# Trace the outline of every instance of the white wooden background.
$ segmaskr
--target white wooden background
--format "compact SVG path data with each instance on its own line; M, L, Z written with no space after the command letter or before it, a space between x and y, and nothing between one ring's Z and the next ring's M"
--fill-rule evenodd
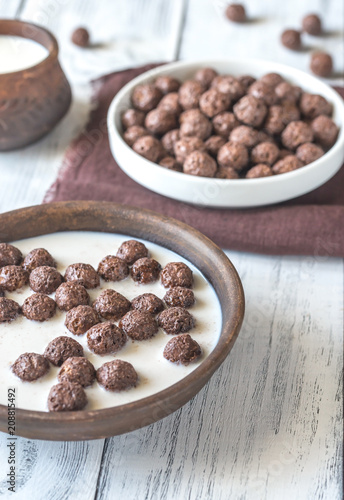
M17 443L18 472L16 494L8 493L6 487L6 435L0 434L0 494L4 498L47 500L130 499L143 500L261 500L337 500L341 499L342 436L343 263L343 259L332 258L330 247L327 257L270 257L234 252L227 252L240 273L246 291L247 311L244 326L230 356L204 389L179 411L159 422L129 434L105 440L75 443L34 441L20 438ZM50 28L59 40L61 62L73 86L74 100L70 112L53 133L35 145L20 151L0 154L0 212L39 203L55 176L67 146L85 124L90 107L90 80L104 73L142 63L180 58L251 56L277 60L307 70L310 48L323 48L331 52L335 60L336 77L333 83L343 84L343 3L339 0L245 0L252 22L239 27L224 21L222 13L226 1L220 0L0 0L0 16L34 21ZM306 50L296 54L281 47L278 39L283 27L298 27L303 14L311 11L322 13L327 33L322 38L305 38ZM91 50L82 50L69 43L70 32L79 25L89 26L96 47Z

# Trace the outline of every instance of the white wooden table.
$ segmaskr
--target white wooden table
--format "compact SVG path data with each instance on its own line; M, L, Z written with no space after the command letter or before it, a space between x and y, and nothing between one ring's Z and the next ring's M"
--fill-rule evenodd
M343 260L329 257L270 257L234 252L227 252L240 273L246 291L247 311L243 328L228 359L203 390L179 411L159 422L129 434L104 440L77 443L36 441L18 438L17 492L12 494L6 490L6 435L0 434L0 493L3 498L46 500L130 499L217 500L337 500L341 499L342 432ZM73 86L74 102L68 115L50 135L35 145L20 151L0 154L0 212L40 203L46 190L54 179L64 153L71 140L85 125L90 107L90 80L104 73L146 62L187 58L249 56L278 60L306 70L310 52L292 53L281 47L278 38L284 27L298 27L304 13L315 11L322 13L328 34L318 39L306 38L305 45L329 50L335 58L336 84L343 84L343 3L339 0L290 0L284 3L273 0L246 0L245 4L253 20L248 26L231 25L223 19L222 12L226 1L217 0L0 0L0 16L29 20L47 26L59 38L61 62ZM80 50L69 42L70 33L79 25L88 25L94 42L103 46L90 50Z

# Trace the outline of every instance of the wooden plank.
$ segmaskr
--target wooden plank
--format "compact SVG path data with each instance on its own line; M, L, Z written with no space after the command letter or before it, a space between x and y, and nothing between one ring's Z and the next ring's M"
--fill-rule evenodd
M22 1L23 0L9 0L11 1L5 0L0 0L0 17L3 18L14 18L16 15L21 5Z

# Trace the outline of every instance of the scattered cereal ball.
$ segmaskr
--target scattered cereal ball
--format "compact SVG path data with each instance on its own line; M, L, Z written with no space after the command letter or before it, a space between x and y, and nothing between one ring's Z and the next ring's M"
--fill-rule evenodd
M291 84L287 82L284 81L275 87L275 92L280 101L285 102L289 102L295 104L297 104L300 98L302 91L300 87Z
M141 258L148 256L148 250L143 243L136 240L127 240L122 243L119 248L116 254L117 257L125 261L128 265L132 265L135 261Z
M141 137L143 137L149 135L149 131L143 127L137 125L133 125L126 130L123 136L124 140L131 148L137 140Z
M302 27L303 31L311 35L315 36L319 36L322 32L322 27L321 20L319 16L315 14L308 14L303 18L302 23Z
M214 132L218 135L224 137L222 138L228 139L230 133L234 129L240 125L233 113L224 111L216 115L212 120Z
M195 325L195 320L193 316L184 308L180 307L172 307L165 310L160 313L157 318L158 324L164 331L166 333L172 335L176 335L181 333L185 333L192 329Z
M92 327L100 322L100 318L96 311L91 307L87 305L79 305L69 310L66 315L65 321L65 325L69 331L75 335L82 335Z
M233 142L234 143L228 142L220 149L218 155L217 159L220 166L227 167L231 167L238 171L239 171L246 167L249 162L249 158L248 151L246 147L239 143Z
M288 29L282 32L281 39L282 45L291 50L297 51L301 49L301 35L299 31L292 29Z
M250 125L254 127L259 127L262 123L267 113L267 107L261 99L258 99L251 95L247 95L242 98L234 105L233 110L236 117L240 121L246 125Z
M215 135L217 136L212 136L208 138L205 142L205 144L206 152L211 156L216 159L219 150L226 142L226 140L222 137Z
M283 174L297 169L302 167L303 165L299 159L294 155L289 155L278 161L273 165L272 170L274 174Z
M254 147L259 141L259 132L253 128L245 125L241 125L232 130L229 137L229 141L232 143L238 143L248 148Z
M300 100L300 109L305 118L309 119L313 119L320 115L326 115L330 116L332 113L332 106L323 96L314 94L303 93Z
M297 158L305 165L311 163L321 157L324 153L323 149L315 144L311 143L304 143L297 148L296 153Z
M23 265L24 269L31 273L35 268L43 266L48 266L56 268L56 263L52 256L46 249L42 248L38 248L33 250L24 258Z
M119 350L123 348L127 341L127 338L125 334L122 329L115 325L115 323L109 321L107 322L100 323L90 328L87 333L87 344L89 349L96 354L100 355L111 354L118 352Z
M136 260L131 269L131 276L134 281L141 284L145 284L154 282L158 280L161 269L161 266L156 260L145 257L140 259Z
M223 179L238 179L239 177L238 173L231 167L226 167L220 166L217 171L215 175L216 178Z
M122 114L121 119L123 129L125 130L133 126L138 126L143 127L145 118L145 113L141 111L131 108L129 109L128 109Z
M147 135L138 138L133 145L133 149L134 151L148 160L156 163L162 155L163 151L162 146L159 140L149 135Z
M263 163L270 165L274 164L277 160L279 156L279 148L275 144L268 142L262 142L254 147L251 153L251 158L252 162L256 164Z
M21 311L21 309L18 303L10 299L4 297L0 297L0 323L6 322L10 322L14 320L20 315Z
M201 95L199 103L201 111L207 116L211 118L223 111L225 111L230 107L231 100L229 95L221 92L216 88L211 88L205 92Z
M56 302L51 298L46 295L40 293L36 293L26 298L23 304L22 309L23 314L27 319L42 322L47 320L53 317L56 311Z
M156 322L154 318L150 313L146 312L142 312L138 310L132 310L127 313L120 321L119 325L129 337L133 340L139 341L146 340L154 336L158 331L158 327Z
M183 112L180 117L180 137L187 137L185 136L197 137L203 140L207 139L211 135L212 129L212 124L208 119L200 110L196 109L192 109Z
M186 80L181 86L179 90L179 101L183 109L187 110L188 109L198 108L200 98L204 90L203 86L197 81L193 80Z
M276 73L269 73L264 75L260 78L260 82L262 82L267 85L273 88L276 88L280 83L284 82L284 80L282 76L280 74Z
M138 376L133 366L128 362L116 359L112 361L105 363L97 370L96 375L98 383L102 386L107 390L117 392L129 389L136 386L138 382Z
M200 345L194 340L193 340L189 334L181 334L169 340L164 349L163 354L164 358L174 363L186 365L199 359L202 353Z
M75 29L73 33L72 34L71 39L74 44L80 47L84 48L89 46L90 35L87 29L83 27L82 27Z
M192 307L195 303L195 297L193 291L187 288L181 287L173 287L167 291L164 297L164 301L168 307L177 307L188 308Z
M67 267L64 277L66 282L71 282L78 283L86 288L91 289L97 288L100 284L99 276L91 264L77 263L76 264L72 264Z
M82 386L78 384L72 383L65 381L66 382L61 382L53 386L50 391L48 397L48 409L50 412L57 411L80 411L86 406L87 402L87 397L85 392Z
M56 291L61 284L63 280L62 276L55 268L48 266L41 266L34 269L31 273L29 279L29 283L32 290L38 293L43 293L48 295Z
M245 89L241 83L237 79L230 75L220 75L215 77L211 85L212 88L216 88L220 92L229 96L230 100L234 102L241 98L245 93Z
M158 297L152 293L145 293L138 296L131 301L132 308L141 312L146 312L154 315L160 312L164 309L164 304L162 300Z
M177 128L177 120L176 115L165 110L159 107L154 109L148 113L145 119L145 127L152 133L158 135L162 135L173 129Z
M333 62L332 57L328 53L322 52L317 52L311 55L310 68L313 73L318 76L323 77L329 77L333 70Z
M128 312L131 306L130 301L122 295L114 290L106 289L100 294L94 302L93 306L100 316L108 320L118 320Z
M44 357L51 363L55 366L61 366L64 361L70 357L84 357L83 348L80 343L73 339L67 336L59 336L52 340L47 346L44 352Z
M193 284L193 275L191 269L187 265L182 262L171 262L166 265L162 271L161 276L161 282L165 288L169 288L177 286L187 288L192 288Z
M28 353L26 352L18 357L11 367L12 372L18 377L22 380L28 382L32 382L45 375L49 370L49 364L47 360L42 355L34 353Z
M217 168L215 160L206 153L201 151L194 151L187 156L183 165L183 172L186 174L205 177L214 177Z
M268 106L270 106L277 103L279 97L276 95L274 87L271 86L261 80L258 80L250 86L248 90L248 94L253 96L258 99L261 99Z
M178 92L172 92L167 94L161 99L161 100L157 108L174 115L179 116L182 111L182 107L179 103L179 96Z
M182 165L176 161L176 159L172 157L166 156L159 161L159 165L170 170L179 171L177 172L182 172Z
M20 265L22 261L22 254L20 250L12 245L7 243L0 243L0 268L5 266L12 265Z
M170 76L158 76L155 81L154 83L155 87L159 89L160 90L162 94L167 94L172 92L176 92L178 91L180 86L180 82L176 79Z
M180 139L180 136L179 129L175 129L168 132L161 138L161 142L163 147L167 152L169 155L173 156L174 154L174 146L176 142Z
M0 285L3 289L11 292L23 287L28 283L29 279L29 273L24 269L21 266L9 265L1 268L0 271Z
M229 4L226 9L226 17L231 21L237 23L244 23L246 20L246 14L245 7L241 4Z
M336 141L338 133L338 128L332 119L327 116L323 115L319 115L312 121L311 125L314 135L315 140L319 142L323 147L328 148L332 147Z
M282 133L282 143L287 149L294 150L300 145L304 143L313 141L313 132L311 128L307 123L300 121L294 121L289 123Z
M68 382L74 384L78 384L83 387L87 387L93 384L96 374L95 368L90 361L83 357L69 357L62 365L60 370L58 374L58 378L59 382Z
M238 82L240 83L245 90L246 92L248 89L256 80L253 76L249 75L243 75L238 77L237 78Z
M141 111L146 112L150 111L155 108L156 108L158 104L162 97L162 92L158 88L151 84L143 84L135 87L132 93L131 100L134 108Z
M204 68L200 68L195 74L194 79L199 82L200 82L202 86L207 90L210 86L213 80L218 74L213 68L206 67Z
M264 177L268 177L273 175L273 173L270 166L266 164L262 163L254 166L250 169L247 172L245 177L248 179L259 178Z
M176 157L177 162L183 164L185 160L188 155L195 151L201 151L205 152L205 147L204 142L200 139L196 137L184 137L174 143L174 153Z
M129 274L129 268L127 262L123 259L116 256L108 255L101 260L98 266L98 270L97 271L100 276L106 281L111 281L115 282L124 280Z
M86 290L83 286L78 283L74 282L69 282L67 283L63 283L57 288L55 296L55 300L59 309L61 310L68 311L73 308L79 305L89 305L89 296Z

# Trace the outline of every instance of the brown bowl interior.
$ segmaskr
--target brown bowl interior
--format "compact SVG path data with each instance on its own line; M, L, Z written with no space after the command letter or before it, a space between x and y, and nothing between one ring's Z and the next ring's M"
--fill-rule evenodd
M235 268L220 248L199 232L183 223L147 210L103 202L88 202L64 202L25 208L0 215L0 242L6 242L61 231L88 230L123 234L145 239L174 251L189 260L201 271L214 287L220 302L222 311L222 328L219 340L214 350L191 374L172 386L154 395L128 404L101 410L64 413L50 413L17 409L16 414L16 434L30 438L56 440L79 440L103 438L128 432L157 421L178 409L193 397L201 389L224 360L232 348L240 329L244 314L244 295L242 286ZM0 431L7 432L7 407L0 405Z

